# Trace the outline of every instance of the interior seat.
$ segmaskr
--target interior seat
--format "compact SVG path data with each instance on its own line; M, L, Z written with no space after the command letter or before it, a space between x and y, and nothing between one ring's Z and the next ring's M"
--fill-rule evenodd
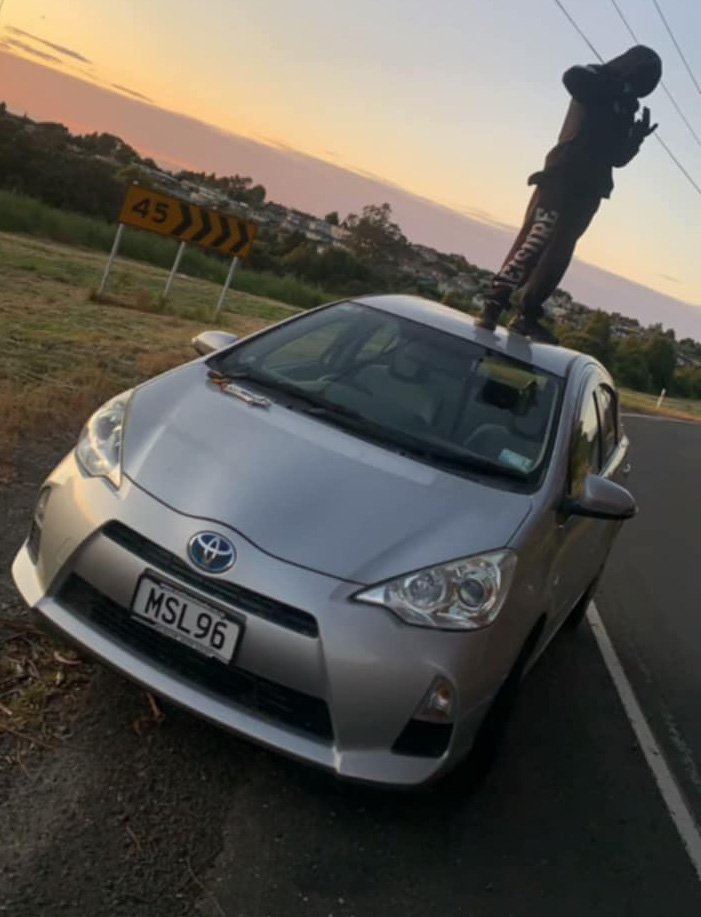
M387 363L373 363L362 367L344 381L330 384L325 390L325 397L383 422L394 423L411 423L412 418L428 428L432 425L440 406L440 393L431 389L429 368L437 358L432 349L419 342L412 341L394 348Z
M526 408L519 409L515 403L510 410L506 406L506 398L485 388L482 394L482 401L495 401L491 413L494 420L480 424L465 437L463 444L466 448L493 460L499 460L501 453L505 450L534 462L538 459L552 411L554 383L548 380L542 388L534 389L531 399Z

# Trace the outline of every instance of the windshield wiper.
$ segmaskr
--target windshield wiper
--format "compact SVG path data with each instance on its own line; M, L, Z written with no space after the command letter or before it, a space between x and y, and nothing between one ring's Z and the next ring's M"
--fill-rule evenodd
M312 416L325 417L342 417L364 422L364 417L360 413L336 403L328 401L302 389L297 386L266 375L257 373L250 369L241 369L226 373L210 369L209 377L215 384L223 384L240 382L250 382L277 393L288 395L297 402L304 404L303 412Z
M262 384L266 384L268 378L247 368L238 369L231 372L223 372L211 366L208 371L208 378L213 382L217 384L224 384L228 382L245 381L250 381Z
M365 426L380 429L378 425L366 418L360 413L352 409L339 404L304 394L300 396L307 406L303 410L304 413L314 417L331 418L341 418L357 422Z
M444 448L428 443L411 435L388 429L381 424L346 406L318 397L295 386L269 376L257 373L249 368L240 368L227 373L222 373L215 369L210 369L209 376L213 382L221 384L241 382L250 382L268 390L290 396L294 401L286 406L313 417L330 422L366 437L372 441L392 450L459 473L478 473L524 481L528 478L525 473L482 456Z
M470 471L492 475L501 476L521 481L526 480L527 475L517 469L512 468L490 459L471 453L454 452L450 450L439 449L434 447L416 447L416 454L424 456L437 464L442 464L455 470Z
M265 374L259 373L249 368L236 369L230 372L222 372L214 368L210 368L208 374L209 380L214 383L223 387L240 382L248 382L272 392L283 392L289 394L296 393L295 387L287 385Z

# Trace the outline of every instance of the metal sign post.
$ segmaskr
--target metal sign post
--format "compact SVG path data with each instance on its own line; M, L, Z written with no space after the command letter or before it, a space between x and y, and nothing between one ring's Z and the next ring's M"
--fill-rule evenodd
M113 244L98 290L98 294L102 294L104 292L109 274L119 248L124 229L124 224L120 222L118 225Z
M181 259L185 249L186 245L185 241L180 241L172 267L169 275L167 279L163 295L164 302L168 298L173 281L179 267Z
M118 226L110 255L98 291L98 295L104 291L111 268L118 251L125 225L176 239L179 244L163 293L163 301L167 300L187 243L191 243L233 258L215 309L214 318L219 316L240 259L249 256L258 230L257 225L233 215L202 207L180 198L176 198L134 184L127 190L118 219Z
M238 256L233 257L228 273L213 314L213 321L218 318L224 303L226 295L230 286L239 262Z

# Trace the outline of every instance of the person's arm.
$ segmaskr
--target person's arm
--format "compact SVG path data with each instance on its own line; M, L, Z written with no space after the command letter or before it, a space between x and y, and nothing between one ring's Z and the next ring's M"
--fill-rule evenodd
M587 66L575 66L567 70L563 76L563 83L570 94L576 101L585 106L592 106L599 105L612 100L624 94L624 84L619 80L607 74L594 64Z
M629 163L638 153L644 139L655 131L657 124L650 126L650 110L645 107L639 120L634 121L628 133L622 140L618 147L613 153L611 160L612 166L619 168Z

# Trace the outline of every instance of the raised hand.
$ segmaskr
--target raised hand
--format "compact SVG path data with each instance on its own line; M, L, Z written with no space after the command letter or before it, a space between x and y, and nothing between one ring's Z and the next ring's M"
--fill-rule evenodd
M656 123L650 126L650 111L648 107L643 108L641 119L635 121L634 128L636 133L641 140L645 138L654 132L659 125Z

